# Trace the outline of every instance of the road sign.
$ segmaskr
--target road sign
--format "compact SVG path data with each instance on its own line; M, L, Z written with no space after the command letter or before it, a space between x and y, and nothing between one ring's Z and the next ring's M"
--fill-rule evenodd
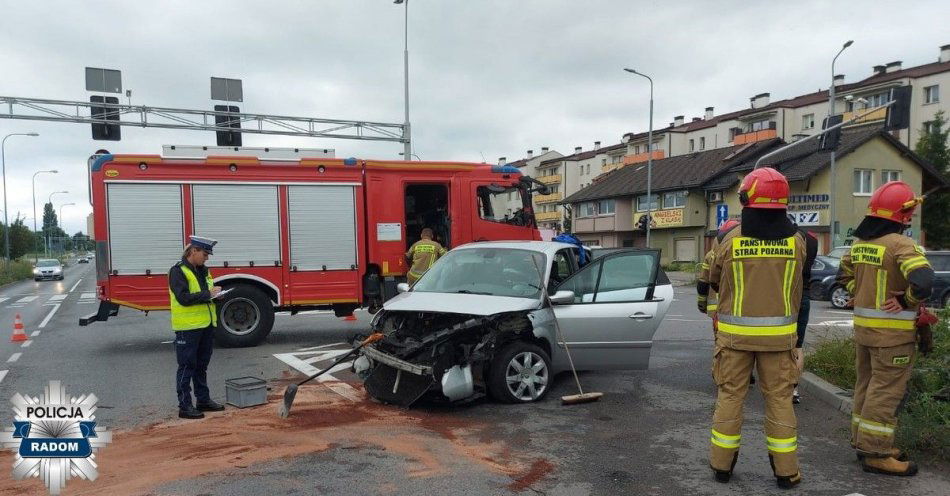
M719 229L728 218L728 204L718 204L716 208L717 229Z

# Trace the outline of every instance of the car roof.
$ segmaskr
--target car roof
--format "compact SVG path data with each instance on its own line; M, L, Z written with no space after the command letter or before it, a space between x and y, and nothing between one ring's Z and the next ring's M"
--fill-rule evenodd
M565 243L549 241L488 241L486 242L474 242L459 246L454 249L459 250L459 249L490 248L513 249L534 251L548 255L552 255L559 250L566 248L576 248L576 245Z

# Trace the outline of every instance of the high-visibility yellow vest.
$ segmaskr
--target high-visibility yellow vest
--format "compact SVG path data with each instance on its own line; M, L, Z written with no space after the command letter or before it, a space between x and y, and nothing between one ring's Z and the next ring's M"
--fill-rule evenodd
M201 329L217 324L216 313L216 306L214 302L201 303L187 306L181 305L169 287L171 318L172 331L180 331ZM197 276L191 269L184 265L179 265L188 282L189 293L199 293L201 289ZM213 287L213 279L209 269L206 278L206 283L209 290Z

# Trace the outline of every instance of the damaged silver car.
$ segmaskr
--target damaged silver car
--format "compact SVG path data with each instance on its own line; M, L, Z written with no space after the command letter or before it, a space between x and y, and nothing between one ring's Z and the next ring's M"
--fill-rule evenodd
M578 370L647 369L654 335L673 300L672 285L659 268L659 251L627 248L591 260L580 260L577 247L559 242L475 242L457 247L440 260L411 288L400 284L401 294L386 302L371 324L374 332L384 333L384 339L363 349L354 366L370 395L383 402L408 406L427 394L437 400L464 401L488 394L502 402L519 403L541 400L548 392L554 375L570 368L562 341L566 340Z

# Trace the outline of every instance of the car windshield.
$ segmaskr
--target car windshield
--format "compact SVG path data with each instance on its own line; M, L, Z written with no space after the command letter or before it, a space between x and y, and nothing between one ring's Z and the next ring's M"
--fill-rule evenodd
M529 298L539 298L541 287L539 272L545 265L545 258L543 254L526 250L484 247L451 251L437 262L413 287L413 292L428 292L474 294Z
M819 261L831 266L836 269L838 268L840 262L840 258L835 258L828 256L818 256L815 258Z
M845 253L849 252L850 247L846 246L840 246L842 247L837 247L830 251L826 256L831 258L838 259L842 258Z
M36 266L39 267L55 267L60 265L59 261L50 259L42 259L37 262Z

